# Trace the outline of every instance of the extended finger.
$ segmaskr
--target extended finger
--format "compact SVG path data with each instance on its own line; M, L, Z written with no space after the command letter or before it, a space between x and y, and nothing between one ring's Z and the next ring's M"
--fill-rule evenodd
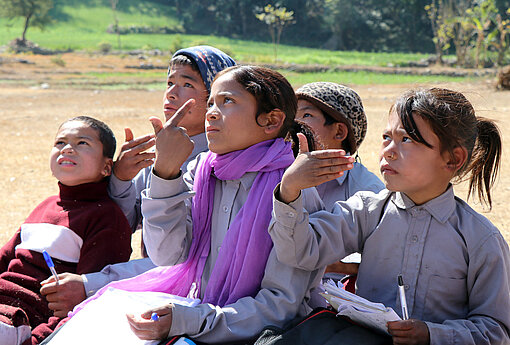
M336 172L343 171L351 169L353 165L350 160L340 157L334 157L336 158L331 158L315 159L314 163L313 164L319 169L331 169L330 172ZM316 157L312 157L312 159L314 158Z
M163 123L162 122L159 118L155 117L152 117L148 119L151 123L153 127L154 131L156 135L160 132L163 127Z
M320 150L314 151L310 154L314 157L319 159L336 158L343 158L350 159L354 162L354 158L351 156L346 156L346 152L344 150L340 149L329 149L325 150Z
M126 141L122 146L121 151L125 151L132 148L136 147L144 143L147 143L151 141L155 136L154 134L146 134L148 135L141 136L131 140L130 142Z
M297 135L299 142L299 153L302 153L309 152L308 146L308 142L306 136L302 133L297 133Z
M132 141L134 137L133 133L131 129L126 127L125 129L124 127L125 135L125 142L127 142Z
M132 147L126 149L124 145L122 149L123 155L132 156L138 155L139 154L154 146L156 142L155 138L151 138L147 141L141 143L137 145L129 145Z
M195 100L194 99L190 99L184 103L176 112L166 123L165 126L169 126L176 127L178 126L180 122L184 117L191 109L194 105L195 104Z

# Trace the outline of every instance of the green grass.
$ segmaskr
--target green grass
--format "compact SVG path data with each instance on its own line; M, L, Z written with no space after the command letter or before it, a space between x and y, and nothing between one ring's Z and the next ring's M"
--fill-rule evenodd
M45 48L63 50L67 49L91 51L97 51L100 42L109 42L114 49L118 48L116 35L106 33L106 28L113 23L113 12L108 6L94 4L94 0L90 0L78 6L63 5L60 10L67 16L66 20L57 20L43 31L36 28L29 28L27 38ZM178 41L182 47L200 44L207 44L215 46L232 55L236 60L249 63L274 63L273 48L272 43L248 41L212 36L171 34L167 35L159 34L131 34L121 36L121 46L123 50L128 50L144 48L157 48L167 52ZM400 53L375 53L344 51L331 51L293 46L281 45L278 52L278 63L300 64L384 66L388 64L399 65L411 61L416 61L428 56L424 54ZM132 25L162 27L175 27L179 25L172 7L160 5L145 1L126 0L125 11L117 11L120 26ZM10 22L0 17L0 46L21 35L22 25L21 19Z
M280 71L289 81L295 88L307 83L319 81L323 81L334 82L342 84L358 85L379 84L424 83L453 82L459 82L472 81L480 79L482 77L456 77L429 75L424 76L418 75L406 75L386 74L362 71L354 72L342 72L344 71L334 72L306 73L299 73L282 70Z

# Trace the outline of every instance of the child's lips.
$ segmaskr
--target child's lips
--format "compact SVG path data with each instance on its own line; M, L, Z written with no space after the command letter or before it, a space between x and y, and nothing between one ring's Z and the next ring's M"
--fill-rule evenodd
M208 133L212 133L219 132L219 129L216 128L211 126L207 126L206 128L206 132Z
M397 174L397 171L393 169L388 165L390 164L383 164L380 168L381 173L390 174Z
M76 165L77 163L75 161L65 157L61 157L59 158L58 158L57 162L59 165L72 166Z

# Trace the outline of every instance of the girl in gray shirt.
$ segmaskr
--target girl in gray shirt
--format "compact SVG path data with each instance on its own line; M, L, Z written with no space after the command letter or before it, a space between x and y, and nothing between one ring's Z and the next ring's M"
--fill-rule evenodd
M363 257L359 270L356 293L370 300L383 303L399 313L401 309L396 276L403 275L410 319L388 323L388 330L396 344L510 344L510 256L508 246L498 229L488 220L455 196L451 181L470 175L470 194L474 193L491 207L491 189L500 165L501 139L498 129L492 121L477 117L471 104L461 93L445 89L433 88L406 92L390 110L388 125L383 133L380 155L380 167L387 189L379 193L361 192L344 202L337 202L332 212L322 211L311 214L302 211L300 191L320 181L298 172L316 167L323 179L334 178L334 169L312 153L302 153L284 175L281 184L275 189L274 216L270 229L278 259L287 264L303 269L317 269L356 251L361 252Z

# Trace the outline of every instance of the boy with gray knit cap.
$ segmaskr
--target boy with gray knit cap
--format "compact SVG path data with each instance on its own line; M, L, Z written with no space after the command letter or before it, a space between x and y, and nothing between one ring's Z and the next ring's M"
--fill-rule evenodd
M323 149L343 149L349 154L354 155L364 139L367 129L367 120L361 99L355 91L346 86L330 82L315 82L304 85L296 91L298 102L298 107L296 119L305 123L311 127ZM317 186L316 189L327 210L331 211L335 202L340 200L344 201L359 191L371 191L377 193L386 187L376 175L369 171L359 162L355 162L352 169L347 171L340 177ZM329 265L326 270L326 277L339 279L345 274L356 274L359 261L359 254L352 254L341 262Z

